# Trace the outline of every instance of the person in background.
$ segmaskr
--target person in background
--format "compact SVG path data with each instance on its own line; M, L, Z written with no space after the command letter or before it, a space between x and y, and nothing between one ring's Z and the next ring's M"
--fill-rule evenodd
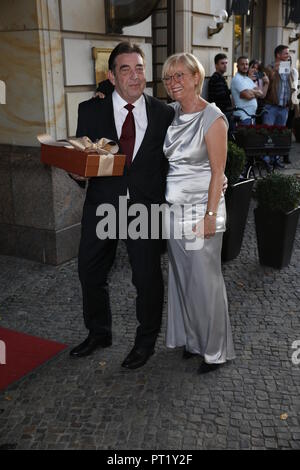
M285 126L287 121L289 107L291 99L292 85L292 73L290 67L290 63L287 68L287 72L281 72L280 65L283 62L289 62L289 47L284 45L278 45L274 51L275 59L274 63L267 67L266 72L270 81L270 85L266 97L266 108L268 111L264 118L264 123L270 125L280 125Z
M114 86L108 78L107 80L106 80L99 82L96 92L94 97L104 98L107 96L111 95L114 91L115 87Z
M233 101L236 107L241 108L248 112L251 116L256 114L258 104L257 102L257 98L263 98L263 93L257 86L252 79L248 77L249 66L249 62L248 57L242 56L238 58L237 64L238 72L234 77L231 84L231 90ZM251 118L245 113L241 110L234 111L234 116L240 119L241 124L246 125L251 125L253 122Z
M282 45L277 46L274 51L275 61L265 69L270 81L269 88L265 100L265 108L267 112L263 118L263 124L272 125L286 126L290 106L291 102L293 74L288 63L285 72L280 65L285 62L289 62L290 58L289 47L281 44ZM282 168L284 167L278 155L275 159L274 166ZM289 163L288 156L285 160L285 163Z
M222 53L220 53L215 56L214 61L216 70L209 80L208 85L208 101L211 103L215 103L218 108L225 114L229 123L230 128L232 128L233 124L232 114L227 111L232 107L231 96L231 92L229 88L226 80L224 76L226 74L228 65L228 59L226 55Z
M298 89L298 85L299 75L297 70L292 64L292 60L291 55L289 60L291 65L292 81L291 86L292 84L291 101L291 106L289 112L288 118L286 126L290 129L294 128L293 127L293 123L294 119L295 118L299 117L299 106Z
M292 65L292 59L290 55L291 71L291 109L294 110L294 117L298 117L299 115L299 107L298 88L299 74L297 69Z
M264 99L267 93L269 85L269 80L266 74L263 70L262 64L258 60L254 59L250 61L248 75L252 80L258 89L262 90L262 97L257 98L258 107L257 110L257 114L263 113L264 105ZM256 118L256 123L262 124L262 117Z
M263 72L263 68L261 63L258 60L254 59L250 61L249 66L248 76L252 79L256 86L266 95L267 91L267 90L266 86L264 89L264 84L267 83L269 84L269 80L265 72Z

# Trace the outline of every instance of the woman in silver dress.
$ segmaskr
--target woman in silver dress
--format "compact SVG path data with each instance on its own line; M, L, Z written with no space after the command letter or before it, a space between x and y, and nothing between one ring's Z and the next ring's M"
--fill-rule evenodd
M169 220L171 237L168 242L169 265L167 347L184 347L184 358L199 355L204 358L197 372L204 373L214 370L226 362L235 358L228 308L226 291L221 268L221 252L223 232L226 228L226 208L222 189L223 185L227 151L227 121L223 114L214 104L209 104L200 96L205 75L204 69L196 57L188 53L172 55L163 66L163 80L169 96L174 100L175 118L166 135L164 151L169 163L169 169L167 179L166 200L171 207L176 207L174 218ZM177 237L173 232L176 223ZM181 236L177 236L180 226Z

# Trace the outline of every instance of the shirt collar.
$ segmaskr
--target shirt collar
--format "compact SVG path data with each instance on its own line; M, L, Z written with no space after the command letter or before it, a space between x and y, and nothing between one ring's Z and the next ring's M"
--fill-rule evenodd
M118 112L122 110L128 103L120 96L116 90L115 89L112 96L113 98L113 103L115 108ZM144 95L140 95L142 96L135 102L133 104L136 110L140 110L142 106L143 106L145 102L145 98Z
M242 74L239 72L237 72L240 77L245 78L249 78L247 74L246 75Z

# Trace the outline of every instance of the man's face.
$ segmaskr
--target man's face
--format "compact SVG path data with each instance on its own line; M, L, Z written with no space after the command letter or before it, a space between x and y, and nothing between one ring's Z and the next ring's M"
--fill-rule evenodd
M287 48L285 49L280 53L278 54L277 55L276 57L278 61L288 61L289 59L289 49Z
M117 56L115 63L115 72L109 71L109 78L119 95L128 103L133 103L139 99L143 93L146 86L145 68L143 58L137 53L128 53Z
M237 65L238 71L239 73L243 75L247 75L249 68L249 60L247 59L240 59L240 60Z
M218 61L215 67L217 72L223 75L224 74L227 72L228 60L229 59L222 59Z

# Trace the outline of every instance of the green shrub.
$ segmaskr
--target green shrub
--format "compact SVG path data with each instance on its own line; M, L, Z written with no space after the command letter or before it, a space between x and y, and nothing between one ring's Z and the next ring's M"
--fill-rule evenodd
M257 202L258 207L273 212L282 212L287 213L299 207L300 203L300 181L294 176L288 176L278 173L274 173L258 181L254 195Z
M228 179L229 184L232 185L238 182L241 174L245 166L246 162L246 158L245 151L232 142L230 140L228 143L227 160L226 164L225 173Z

